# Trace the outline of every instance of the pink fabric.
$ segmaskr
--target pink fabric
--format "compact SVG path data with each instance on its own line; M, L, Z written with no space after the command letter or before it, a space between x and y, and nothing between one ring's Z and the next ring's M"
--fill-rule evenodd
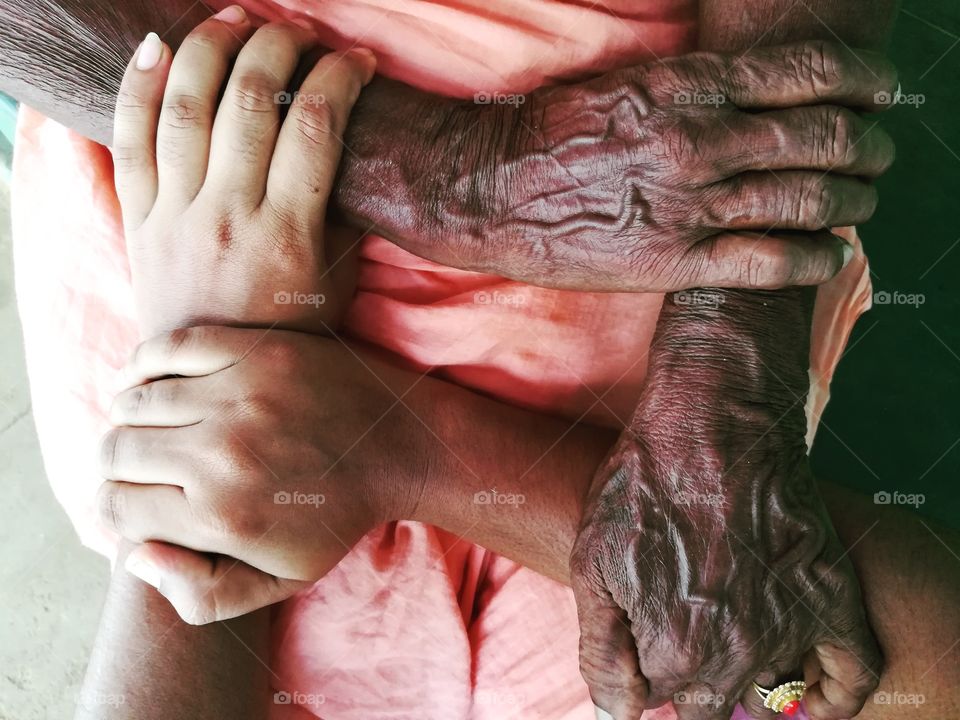
M593 710L577 669L577 623L570 591L509 561L431 527L401 521L370 533L327 578L275 610L273 661L279 700L272 716L278 720L401 718L434 719L593 718ZM20 118L14 171L13 212L18 301L23 320L35 416L50 482L85 544L110 555L114 539L96 524L91 502L99 483L94 449L106 423L114 376L137 339L130 284L109 153L26 108ZM646 354L662 300L660 295L594 294L542 290L493 277L443 268L412 256L375 236L362 245L358 294L347 317L347 328L355 335L397 353L414 364L512 403L613 426L627 421L646 373ZM599 5L553 0L278 0L276 4L249 1L247 7L265 17L310 17L324 40L335 48L359 43L378 51L381 72L434 91L467 97L478 91L520 92L548 83L693 49L695 1L615 0ZM862 252L841 277L819 291L812 352L811 434L826 401L828 382L857 315L869 305L869 280ZM650 717L674 717L668 706Z

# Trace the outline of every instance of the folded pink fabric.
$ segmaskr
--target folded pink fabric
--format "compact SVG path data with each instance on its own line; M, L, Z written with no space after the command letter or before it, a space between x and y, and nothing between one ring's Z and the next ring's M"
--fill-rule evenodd
M326 579L275 609L272 660L277 693L272 716L280 720L402 718L418 719L593 718L593 710L577 669L577 622L570 590L489 552L429 526L400 521L370 533ZM18 301L23 321L35 417L50 483L86 545L110 555L115 539L96 525L92 499L99 484L94 450L106 424L115 374L137 340L129 276L109 152L26 108L21 112L14 171L13 214ZM517 405L612 426L627 421L646 374L646 354L662 300L661 295L595 294L543 290L494 277L447 269L415 257L373 236L362 244L358 293L345 322L351 334L393 351L417 366ZM376 50L383 73L436 92L468 97L479 91L522 92L543 84L692 50L695 29L695 0L611 0L601 5L557 0L285 0L275 3L249 1L246 8L265 18L308 18L326 44L337 48L357 43ZM846 231L859 250L854 263L818 293L811 356L810 439L827 398L828 383L856 318L870 304L867 266L853 231ZM669 706L649 717L675 718Z

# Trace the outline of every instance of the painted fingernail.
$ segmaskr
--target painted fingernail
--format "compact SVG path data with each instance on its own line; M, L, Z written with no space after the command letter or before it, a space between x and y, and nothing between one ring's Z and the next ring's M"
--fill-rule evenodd
M216 19L222 22L233 24L239 24L247 20L247 15L244 9L238 5L231 5L213 16Z
M604 710L594 705L596 720L614 720L613 716L608 713Z
M143 71L149 70L157 65L161 57L163 49L162 43L158 35L154 32L149 32L138 49L136 63L136 69Z
M126 558L124 566L127 571L154 588L159 590L162 577L158 568L154 565L132 554Z

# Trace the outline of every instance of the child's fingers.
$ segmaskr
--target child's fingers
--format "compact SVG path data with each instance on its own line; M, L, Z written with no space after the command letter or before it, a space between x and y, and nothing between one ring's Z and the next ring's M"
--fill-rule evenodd
M232 62L252 30L251 23L243 9L234 4L201 24L188 35L176 53L169 73L157 137L157 159L160 196L190 202L198 193L206 175L212 130L220 92Z
M196 625L229 619L286 599L298 591L310 587L311 583L274 577L229 557L211 555L164 543L148 542L132 550L125 563L125 569L154 587L167 598L185 622Z
M355 49L350 51L327 54L317 62L292 100L291 107L282 127L271 163L267 186L267 202L282 213L295 215L297 220L311 227L322 227L328 197L331 191L343 147L342 139L351 110L362 88L372 78L377 61L370 51Z
M240 194L255 209L264 196L267 175L279 128L279 107L286 95L286 90L304 52L315 43L308 31L298 27L270 24L257 30L240 52L225 91L214 125L207 186L219 196Z
M157 195L156 141L157 127L165 84L172 54L155 33L149 33L128 65L121 84L116 103L114 127L113 153L116 189L120 200L124 223L127 230L139 227L150 213Z

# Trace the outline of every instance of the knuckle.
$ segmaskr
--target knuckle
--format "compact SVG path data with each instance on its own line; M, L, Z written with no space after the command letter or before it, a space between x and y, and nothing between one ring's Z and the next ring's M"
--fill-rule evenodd
M219 25L208 23L204 23L199 25L187 35L180 47L179 53L189 52L195 50L202 51L219 50L222 46L226 36L227 29Z
M797 226L808 229L817 229L830 225L830 219L836 216L842 202L841 198L834 190L831 183L825 177L815 177L807 182L801 191L797 208Z
M161 111L161 122L166 128L174 130L190 130L204 127L206 119L210 114L208 104L203 98L185 91L175 91L164 104Z
M264 72L248 70L238 77L232 87L231 94L231 103L235 111L242 117L250 113L271 113L277 111L277 101L275 95L274 83Z
M250 448L250 443L241 436L241 430L235 428L220 438L218 453L224 470L228 476L236 477L241 476L250 480L257 478L256 473L260 466ZM248 407L250 400L241 400L243 407Z
M121 431L117 428L113 428L105 434L100 443L99 463L101 476L111 479L114 475L114 470L116 463L118 444L118 439Z
M195 330L191 328L177 328L166 333L158 339L160 347L160 355L165 358L170 358L176 356L189 349L193 337L195 333L200 334L200 330Z
M151 401L150 396L152 392L149 385L144 386L139 386L125 391L116 397L114 402L115 414L123 418L139 418L151 406Z
M655 143L656 154L661 164L672 177L681 177L691 173L691 165L696 164L699 159L695 146L695 139L697 132L696 124L687 118L683 117L658 133Z
M125 83L120 89L117 95L115 110L117 114L122 117L136 116L145 111L148 107L149 103L146 97L142 94Z
M97 514L103 525L123 535L123 522L124 518L122 497L117 490L115 485L110 482L104 482L97 491L96 500Z
M266 518L257 510L255 505L244 504L231 507L230 511L222 516L221 521L227 537L239 543L245 544L257 540L267 531L269 526Z
M311 146L325 147L337 132L336 123L336 115L330 103L325 101L317 103L298 103L292 117L292 121L299 137L304 144Z
M152 349L153 343L153 339L148 339L137 344L131 352L124 366L127 369L131 369L144 366L149 356Z
M125 140L118 140L112 149L112 155L115 174L122 176L137 172L148 167L153 157L151 150L145 145L137 143L130 143Z
M743 180L742 176L737 175L726 181L726 188L717 188L715 200L707 203L704 212L703 224L713 228L729 228L749 220L751 214L749 209L757 207L754 196L754 191Z
M856 144L856 136L857 118L851 111L839 108L831 112L829 122L827 140L828 159L836 165L851 160Z
M764 284L764 281L768 279L769 271L769 263L760 253L752 252L746 255L741 262L739 275L741 285L745 287L758 287Z
M812 41L800 45L796 55L794 68L799 80L808 84L814 96L821 97L831 92L842 88L844 75L842 70L844 65L841 52L835 44L827 41Z

